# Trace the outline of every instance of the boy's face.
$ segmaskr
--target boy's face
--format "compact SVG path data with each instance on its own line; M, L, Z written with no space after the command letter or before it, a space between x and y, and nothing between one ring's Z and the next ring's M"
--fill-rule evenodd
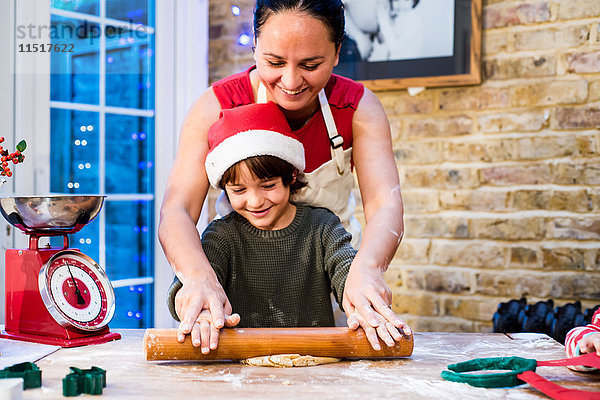
M232 182L225 184L225 189L233 209L245 218L254 226L259 229L268 230L274 230L286 228L293 221L295 214L295 207L289 202L290 194L290 188L283 185L281 177L265 180L260 180L251 173L245 163L241 162L239 166L239 178L237 182Z

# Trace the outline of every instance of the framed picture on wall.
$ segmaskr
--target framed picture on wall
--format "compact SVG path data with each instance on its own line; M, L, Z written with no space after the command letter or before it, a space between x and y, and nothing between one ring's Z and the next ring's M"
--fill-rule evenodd
M347 36L342 44L339 63L333 71L337 74L361 81L372 90L389 90L413 87L430 87L472 85L481 83L481 30L482 0L344 0Z

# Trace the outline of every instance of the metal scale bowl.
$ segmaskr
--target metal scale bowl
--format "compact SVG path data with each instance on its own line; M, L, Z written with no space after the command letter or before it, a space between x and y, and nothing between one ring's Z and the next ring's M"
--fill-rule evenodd
M109 331L108 325L114 314L115 298L112 286L104 271L95 261L78 250L69 247L69 235L77 232L96 217L102 207L105 196L93 195L53 195L49 196L20 196L0 197L0 212L9 223L29 236L29 249L7 249L5 256L5 330L0 333L0 337L26 341L70 347L101 343L121 338L119 334ZM63 236L63 247L38 247L39 238L45 236Z

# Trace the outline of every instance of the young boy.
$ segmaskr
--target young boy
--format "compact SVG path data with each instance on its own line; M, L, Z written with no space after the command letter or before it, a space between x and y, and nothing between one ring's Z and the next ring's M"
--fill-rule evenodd
M566 337L565 344L566 355L570 358L578 356L585 353L595 352L600 358L600 308L594 314L590 325L575 327L568 332ZM570 369L581 371L593 371L595 368L580 366L569 367Z
M304 165L304 147L291 131L286 119L275 103L249 105L223 110L219 119L208 131L209 152L205 164L211 186L224 189L234 212L212 222L201 235L202 247L229 299L233 312L240 315L239 327L312 327L335 326L330 294L331 290L340 305L348 270L356 252L350 244L351 236L342 226L338 217L326 209L290 203L290 195L306 185L302 180ZM168 292L169 309L174 318L179 320L175 308L175 296L183 284L176 278ZM209 351L202 337L202 352ZM235 322L226 325L234 326Z

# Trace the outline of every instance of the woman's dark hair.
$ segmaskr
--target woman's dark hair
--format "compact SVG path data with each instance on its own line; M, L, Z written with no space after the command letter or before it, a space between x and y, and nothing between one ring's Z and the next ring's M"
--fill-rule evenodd
M341 45L345 35L345 27L344 8L341 0L257 0L254 10L254 34L257 39L260 35L262 27L271 16L285 11L297 11L304 12L311 16L320 20L327 26L330 32L330 38L337 48Z
M224 190L226 183L236 183L240 175L240 169L241 163L245 163L251 173L257 178L261 180L271 179L281 177L284 186L290 188L290 194L293 194L300 189L308 185L304 180L302 173L298 172L297 168L288 162L274 156L266 155L261 156L256 156L245 159L233 165L224 172L218 186ZM294 182L294 173L298 174Z

